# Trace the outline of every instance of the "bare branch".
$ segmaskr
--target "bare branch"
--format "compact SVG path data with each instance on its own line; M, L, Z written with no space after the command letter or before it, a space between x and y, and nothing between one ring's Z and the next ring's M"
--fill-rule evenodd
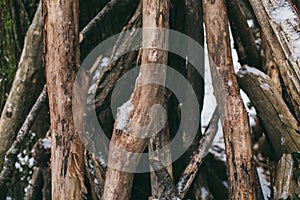
M182 174L182 175L177 184L177 192L180 198L184 198L186 194L193 182L202 163L204 159L208 153L214 138L215 138L218 128L219 114L216 108L211 119L199 143L198 149L194 152L193 156L189 163L187 167Z
M25 137L28 133L42 106L46 101L47 97L47 93L46 86L44 86L44 88L42 92L35 103L27 117L20 130L19 131L16 139L6 154L3 169L1 172L0 177L0 192L5 187L10 180L12 176L12 171L13 173L15 163L17 159L17 156L20 150L20 148L23 142Z

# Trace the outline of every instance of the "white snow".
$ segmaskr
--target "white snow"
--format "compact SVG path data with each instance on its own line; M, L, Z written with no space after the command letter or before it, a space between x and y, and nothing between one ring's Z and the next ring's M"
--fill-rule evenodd
M95 83L91 85L88 90L88 94L92 94L96 92L97 87L97 83Z
M44 149L50 149L51 147L51 140L48 136L47 138L42 139L41 144Z
M248 23L249 28L254 28L254 21L252 19L248 19L250 20L247 20L247 25Z
M100 79L100 74L101 76L100 70L96 70L96 71L92 79L94 81L96 81Z
M269 174L264 174L269 171L264 170L262 167L257 167L258 177L259 175L259 180L261 184L262 189L264 198L265 200L269 199L270 195L271 195L270 184L269 179L268 181Z
M109 65L110 59L108 57L104 57L103 59L102 57L101 63L101 67L105 67Z
M281 31L284 32L287 37L286 40L291 46L292 49L290 49L291 53L291 58L295 61L297 61L300 57L300 38L299 29L296 27L299 27L299 19L296 12L288 1L275 1L276 5L269 5L269 14L272 18L276 24L280 25L282 29ZM290 52L285 52L288 53Z
M99 155L98 160L103 167L106 168L107 168L107 165L105 160L102 154L100 154L100 157Z
M260 86L262 88L265 90L270 90L270 85L267 83L261 83Z
M284 146L286 142L286 141L285 137L281 137L280 140L281 138L281 146Z
M207 199L209 197L209 193L206 188L202 187L201 188L201 198L203 199Z
M247 72L261 77L265 79L269 79L269 78L265 73L261 71L256 68L248 66L246 66L246 70Z
M130 113L132 112L133 108L133 106L131 100L128 100L128 101L118 108L116 120L116 129L119 130L125 131L125 127L126 127L130 119Z
M253 67L247 66L245 64L245 67L244 65L242 69L241 67L237 73L237 76L242 77L246 74L252 74L260 77L264 79L270 79L268 75L261 71Z

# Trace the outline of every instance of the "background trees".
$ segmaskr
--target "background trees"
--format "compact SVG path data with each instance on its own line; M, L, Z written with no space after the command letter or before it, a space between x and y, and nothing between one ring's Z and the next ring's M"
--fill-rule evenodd
M4 178L7 170L3 169L0 178L0 198L4 199L8 196L17 199L49 199L52 185L52 198L57 199L73 197L77 199L125 199L168 198L175 197L197 199L225 199L228 195L233 199L266 199L266 180L270 190L268 197L278 199L299 198L298 168L300 143L299 134L299 90L300 86L299 49L299 10L297 1L254 1L250 0L212 1L175 0L171 1L114 1L60 1L60 6L52 1L43 0L43 7L36 1L1 1L0 33L2 37L0 60L1 64L0 91L2 113L0 123L0 168L5 164L4 155L13 143L23 142L16 151L17 161L9 171L14 172L10 179ZM181 32L191 37L203 46L206 38L212 76L218 108L205 130L199 129L193 143L182 157L169 166L153 173L131 174L112 169L95 154L84 149L78 136L82 129L91 125L82 122L74 125L71 107L73 85L76 73L80 64L94 47L105 39L123 30L130 30L134 37L138 34L134 28L148 26L170 28ZM167 64L182 74L192 85L199 103L199 110L203 110L204 80L191 64L188 56L184 59L173 53L155 50L161 44L159 36L151 43L156 47L146 50L136 49L106 64L106 57L100 57L99 64L105 70L99 75L98 67L86 73L81 82L81 87L89 87L97 78L96 97L89 103L95 105L98 120L107 136L112 138L112 142L130 150L140 152L144 151L148 143L149 149L161 146L173 139L180 123L181 112L180 105L189 102L189 95L187 92L185 102L180 102L169 89L154 86L135 88L133 98L134 109L129 126L147 119L145 112L147 103L159 102L167 111L167 125L156 138L148 141L137 139L122 133L114 125L115 121L110 106L113 89L119 79L137 64L154 63ZM48 106L43 106L30 131L26 129L24 141L17 136L26 117L32 117L28 114L42 90L46 79L49 97ZM217 125L218 113L220 114L226 148L216 153L216 144L212 144ZM115 56L133 43L133 37L117 41L112 49L106 49L105 54ZM245 92L251 101L245 108L255 106L257 117L248 117L241 99L239 87ZM235 76L234 69L238 63L232 60L230 40L233 41L241 68ZM171 154L164 158L150 157L151 165L154 169L164 163L164 159L170 159ZM148 68L141 67L141 80L152 78ZM86 107L79 107L75 116L84 115ZM148 62L151 55L157 55L156 61ZM227 163L217 157L226 154ZM186 134L180 139L184 142L190 135ZM204 52L197 52L200 58L204 58ZM210 118L209 114L203 112L203 118ZM158 77L163 79L164 73L160 71ZM204 38L203 19L206 29ZM229 20L231 33L227 26ZM49 115L51 125L49 134ZM52 159L50 164L50 146ZM252 119L257 124L249 123ZM256 168L260 172L257 177ZM186 52L190 55L196 52Z

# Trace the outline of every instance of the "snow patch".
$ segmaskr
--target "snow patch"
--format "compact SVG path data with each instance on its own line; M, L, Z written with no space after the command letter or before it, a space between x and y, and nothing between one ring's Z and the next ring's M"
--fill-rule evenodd
M244 77L242 76L248 73L253 74L257 76L259 76L265 79L269 79L268 75L261 71L253 67L247 66L245 66L239 70L237 74L240 77Z
M252 19L248 19L250 20L247 20L247 25L248 23L249 28L254 28L254 21Z
M202 187L201 188L201 198L203 199L207 199L209 197L209 193L206 188Z
M51 140L48 136L47 138L42 139L40 145L41 143L41 146L45 149L50 149L51 147Z
M270 181L269 183L268 178L269 174L264 174L266 173L266 169L265 171L262 167L257 167L257 169L259 180L260 181L263 193L264 199L269 199L269 198L271 194L270 185Z
M104 57L101 61L101 67L107 67L109 65L110 59L108 57Z
M133 110L133 105L130 99L129 101L128 101L118 108L116 120L116 129L119 130L125 131L125 127L126 127L130 119L130 114Z

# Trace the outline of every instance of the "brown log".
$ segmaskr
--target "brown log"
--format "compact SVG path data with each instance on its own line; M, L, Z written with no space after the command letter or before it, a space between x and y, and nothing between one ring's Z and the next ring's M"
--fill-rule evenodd
M75 130L72 112L72 95L73 85L75 80L76 72L80 64L78 22L78 0L63 0L59 1L43 0L43 6L44 22L45 26L44 30L44 46L46 77L49 100L50 117L51 127L51 139L52 143L51 154L52 186L52 200L68 199L81 200L86 190L83 180L83 146L79 137L78 130Z
M146 64L154 65L158 63L167 64L167 53L158 49L162 44L164 48L168 44L164 35L156 33L152 31L143 32L143 44L142 65L140 71L140 75L136 82L136 86L132 98L125 104L123 106L131 104L132 112L125 109L120 109L120 111L124 113L118 113L110 145L108 162L103 199L107 200L118 199L129 199L133 180L133 174L128 172L117 170L123 167L130 167L134 168L140 159L132 154L141 152L145 149L147 140L136 136L138 133L146 131L144 125L151 128L151 122L148 122L149 109L155 104L162 104L163 96L164 92L163 88L156 85L147 85L142 87L138 87L145 81L154 80L157 82L161 82L165 79L166 71L160 71L157 66L147 66ZM169 19L169 5L167 1L153 0L145 0L143 3L143 27L156 27L167 28ZM129 116L130 120L125 126L124 130L118 130L118 116L124 115L124 114ZM122 154L116 148L117 147L128 153ZM118 167L114 170L112 166ZM158 76L153 76L154 72Z
M277 91L271 79L265 74L257 69L246 66L242 66L244 67L238 72L238 81L240 86L246 93L250 99L256 109L258 115L265 129L267 137L269 138L272 144L275 151L275 156L279 159L283 153L289 153L296 152L300 150L300 130L299 125L297 121L293 116L286 105L281 96Z
M185 0L185 20L186 20L185 24L185 28L186 34L197 42L203 47L204 47L204 33L203 24L202 5L201 1ZM201 112L203 108L204 90L204 76L203 78L204 71L204 67L201 68L199 73L189 62L186 66L186 78L192 86L197 98L199 107L199 111ZM197 149L199 140L201 136L201 128L199 128L196 136L193 141L190 135L183 131L183 145L186 144L185 140L189 140L194 142L191 146L186 154L186 158L189 158L194 150ZM202 49L201 53L193 51L191 48L187 48L187 63L191 57L192 58L198 57L203 67L204 65L204 48ZM184 102L179 102L183 104L190 105L191 99L191 94L187 90L186 95ZM194 121L190 115L188 121ZM186 163L189 161L187 159Z
M40 5L36 12L35 16L31 25L27 31L21 58L18 67L11 90L8 97L0 119L0 169L2 168L4 155L13 142L18 131L21 127L26 117L41 91L42 91L44 81L44 77L42 65L42 50L43 46L42 41L42 29L43 25L42 18L42 9Z
M299 122L300 116L300 69L299 45L297 42L299 39L298 27L300 22L298 14L294 7L291 5L290 1L262 0L263 1L249 0L251 4L262 30L262 31L272 50L274 59L279 69L282 80L284 84L283 90L287 95L284 99L293 114ZM279 13L285 11L284 15ZM289 19L285 17L290 16Z
M248 122L248 117L240 95L236 77L234 71L231 55L229 36L228 19L224 0L216 1L205 0L203 4L204 12L204 19L206 27L207 43L210 61L210 66L212 74L212 80L222 124L226 149L226 154L228 166L227 171L228 179L229 199L256 199L254 184L254 169L252 161L252 150L250 130Z

